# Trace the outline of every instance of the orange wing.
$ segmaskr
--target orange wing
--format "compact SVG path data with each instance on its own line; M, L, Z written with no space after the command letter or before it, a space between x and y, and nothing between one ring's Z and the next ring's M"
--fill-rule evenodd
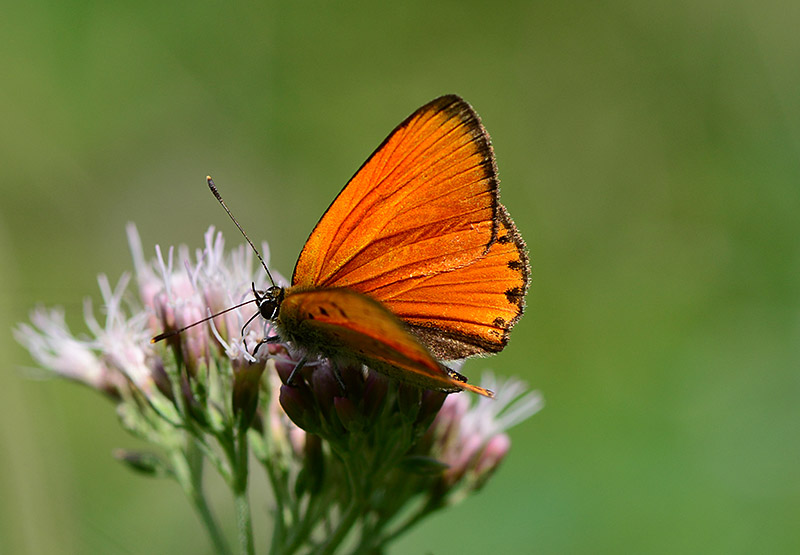
M349 288L380 301L411 326L410 330L440 359L454 359L503 349L509 332L521 314L528 286L529 270L525 246L508 213L498 202L496 169L489 137L472 108L464 100L452 95L433 100L399 125L373 154L339 194L312 232L296 264L292 284L301 288Z
M385 297L376 295L392 312L410 325L412 331L440 359L452 360L489 352L497 352L505 348L510 330L522 315L525 296L528 290L530 272L526 246L504 206L499 205L500 230L497 239L487 254L466 267L428 277L401 294Z
M353 177L330 206L311 234L302 251L295 267L292 284L311 287L346 287L368 294L392 282L404 289L406 280L432 275L467 265L486 252L496 235L497 185L494 159L488 137L477 115L465 101L453 95L437 99L418 110L396 128Z
M494 396L491 391L466 383L462 377L439 364L425 347L409 334L405 325L381 304L364 295L348 289L331 289L299 290L294 288L287 291L276 322L283 336L312 352L318 352L334 360L340 359L355 360L398 380L427 389L450 391L465 389L487 396Z

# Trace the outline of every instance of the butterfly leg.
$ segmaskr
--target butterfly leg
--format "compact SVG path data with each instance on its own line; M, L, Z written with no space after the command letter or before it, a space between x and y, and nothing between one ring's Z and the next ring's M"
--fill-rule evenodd
M256 312L253 316L250 317L244 325L241 330L241 335L243 339L245 335L245 331L247 327L254 319L260 315L260 312Z
M307 357L303 356L300 360L295 366L289 376L288 380L286 381L286 385L292 386L292 384L296 375L305 364L307 361Z
M279 343L281 340L280 336L274 336L268 337L258 342L254 348L252 355L254 358L256 354L261 345L268 344Z
M332 363L332 372L335 378L343 393L347 391L339 368L337 364Z

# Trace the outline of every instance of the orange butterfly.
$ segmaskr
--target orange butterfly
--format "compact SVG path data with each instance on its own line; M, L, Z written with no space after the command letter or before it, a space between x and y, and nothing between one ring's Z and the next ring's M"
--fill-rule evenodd
M507 344L509 332L523 312L530 274L526 246L504 206L499 203L495 159L488 135L472 107L455 94L438 98L416 111L397 127L348 182L314 228L297 261L290 288L274 286L263 292L254 291L261 316L274 322L279 335L264 342L287 341L312 355L321 355L334 361L361 363L396 380L427 389L446 391L468 390L490 397L493 392L467 383L466 378L438 362L498 352ZM209 184L220 202L225 205L209 178Z

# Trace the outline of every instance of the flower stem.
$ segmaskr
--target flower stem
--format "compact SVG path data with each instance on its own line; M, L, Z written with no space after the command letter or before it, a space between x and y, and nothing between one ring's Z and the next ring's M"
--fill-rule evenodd
M334 553L338 547L345 539L347 535L360 516L365 505L363 498L364 487L358 473L353 467L352 461L346 459L342 459L343 465L345 470L350 491L350 502L348 507L341 519L328 540L322 547L320 553L325 555Z
M190 444L186 449L174 452L171 458L173 470L177 480L190 500L196 512L202 521L217 553L229 554L231 551L213 515L205 497L202 486L202 455Z
M204 524L214 546L216 552L225 554L230 553L230 549L219 528L202 492L196 492L196 495L191 495L192 502L197 512Z
M296 519L283 549L280 553L290 554L294 553L307 541L313 529L323 517L324 512L324 507L327 507L327 502L322 509L320 506L322 500L319 495L311 495L301 518ZM273 551L270 553L278 553L278 551Z
M361 508L361 504L354 499L351 503L335 530L333 534L318 553L325 555L335 553L338 546L345 538L352 527L355 523L360 514Z
M240 550L242 554L252 555L254 552L254 543L252 530L252 526L249 502L246 490L241 492L237 492L235 496L235 503L237 518L237 522Z
M236 433L234 458L233 465L234 469L233 484L240 552L247 555L254 555L254 542L250 507L247 488L248 482L248 465L249 449L247 437L247 429L239 428Z
M280 553L280 545L283 545L286 533L285 510L284 499L288 499L288 494L285 490L284 483L289 478L285 475L279 477L271 461L265 460L263 462L271 485L276 506L274 512L273 531L271 541L270 553Z

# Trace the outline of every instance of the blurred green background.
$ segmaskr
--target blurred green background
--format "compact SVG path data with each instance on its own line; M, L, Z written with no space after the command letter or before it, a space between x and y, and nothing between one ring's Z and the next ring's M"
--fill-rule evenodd
M523 377L547 397L546 410L512 431L513 449L497 476L480 494L426 522L394 547L392 553L800 553L800 59L800 3L694 1L690 2L294 2L234 3L5 2L0 20L0 330L0 553L71 553L209 552L201 526L174 483L135 477L111 458L112 448L140 445L120 430L112 405L87 388L57 380L31 380L31 357L11 339L11 328L38 303L65 306L73 331L82 331L82 298L99 299L95 276L104 271L113 281L132 267L123 227L136 221L148 253L155 243L201 245L203 230L214 223L237 245L238 235L204 185L210 173L251 237L271 242L274 267L288 276L306 236L338 190L391 129L420 105L443 93L458 92L477 108L494 141L506 204L530 246L534 279L527 310L504 354L465 366L472 377L485 368ZM232 531L233 514L224 490L214 494ZM255 506L257 522L266 522L267 505Z

